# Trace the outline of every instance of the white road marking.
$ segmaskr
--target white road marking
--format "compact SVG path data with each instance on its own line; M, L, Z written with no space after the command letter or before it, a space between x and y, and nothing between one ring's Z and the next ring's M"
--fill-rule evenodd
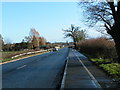
M18 70L27 66L28 65L24 65L19 67L16 69Z
M88 72L89 75L92 78L92 83L94 83L95 86L96 88L102 88L101 86L95 78L87 68L80 59L75 53L74 54L85 69ZM94 82L93 82L94 81Z
M67 72L66 74L67 70L68 62L68 58L67 56L66 67L65 65L64 75L63 76L61 85L60 90L64 90L63 89L65 86L65 80L66 76Z

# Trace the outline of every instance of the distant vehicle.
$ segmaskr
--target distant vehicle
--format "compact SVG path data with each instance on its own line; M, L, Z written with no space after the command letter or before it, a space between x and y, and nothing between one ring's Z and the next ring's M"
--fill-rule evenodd
M58 51L58 48L53 48L53 51Z

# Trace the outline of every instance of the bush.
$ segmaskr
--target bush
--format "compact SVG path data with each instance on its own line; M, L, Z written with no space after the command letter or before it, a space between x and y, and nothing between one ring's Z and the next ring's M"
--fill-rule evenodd
M117 58L117 56L115 48L115 43L112 41L108 40L105 38L98 38L96 39L92 39L81 41L81 42L77 44L77 48L81 51L79 52L85 53L95 58L105 58L103 59L109 58L110 59Z
M100 64L111 63L111 60L109 59L103 59L93 58L90 60L96 64Z

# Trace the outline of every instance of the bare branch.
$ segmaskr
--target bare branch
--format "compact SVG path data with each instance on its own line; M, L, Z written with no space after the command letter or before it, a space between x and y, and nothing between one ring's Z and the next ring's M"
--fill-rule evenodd
M96 30L99 32L104 35L109 36L110 36L110 35L104 32L102 31L104 30Z
M104 19L101 15L97 15L100 16L103 21L107 24L108 24L110 28L112 27L108 21Z
M105 26L107 31L108 31L112 30L105 24L104 26Z

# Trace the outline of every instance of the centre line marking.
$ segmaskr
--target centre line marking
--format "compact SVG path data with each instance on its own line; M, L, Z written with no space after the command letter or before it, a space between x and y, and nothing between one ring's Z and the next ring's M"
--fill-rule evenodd
M27 66L28 65L24 65L22 66L17 68L17 70L18 70Z

